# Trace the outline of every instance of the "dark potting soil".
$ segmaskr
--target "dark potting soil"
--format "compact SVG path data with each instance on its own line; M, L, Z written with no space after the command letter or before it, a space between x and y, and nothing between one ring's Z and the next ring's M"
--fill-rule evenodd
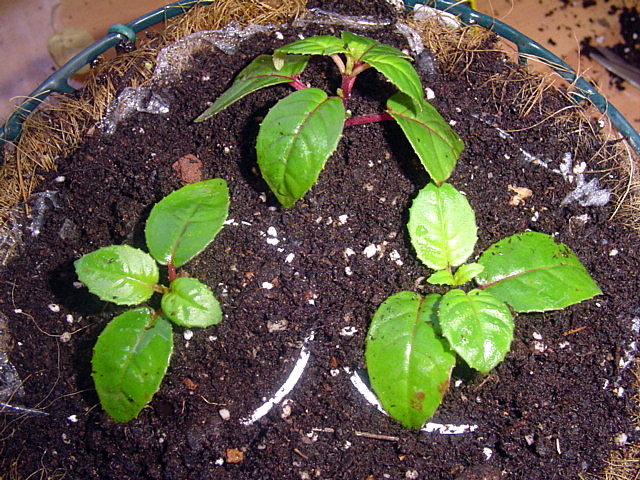
M603 144L586 134L576 140L576 123L547 117L567 104L561 95L551 95L525 117L519 116L523 75L488 44L454 71L422 72L423 82L436 95L432 102L467 143L450 183L467 194L479 224L478 254L497 239L529 229L550 234L573 249L603 290L602 295L560 312L517 315L513 347L503 363L487 376L459 367L433 423L478 426L474 431L455 435L408 431L367 403L349 379L354 370L366 378L363 352L366 330L376 307L389 295L403 290L438 291L424 280L431 272L416 260L406 235L407 208L427 179L399 129L388 122L349 127L311 192L289 210L280 208L257 173L254 146L259 119L291 89L280 85L248 96L205 123L192 122L230 83L236 73L254 57L303 35L338 33L338 28L313 26L302 29L281 28L282 40L273 33L258 35L230 58L217 51L200 51L180 80L153 88L171 106L168 115L138 114L119 124L113 136L94 132L75 154L61 161L32 205L31 217L43 221L39 235L29 237L3 273L0 285L0 310L6 317L11 337L9 356L24 381L24 392L12 400L47 415L2 414L1 467L16 478L115 479L514 479L568 479L600 470L617 442L634 441L632 374L625 366L635 336L631 319L638 315L637 234L608 220L614 205L599 207L561 202L577 186L572 167L591 160ZM115 424L100 408L90 377L91 348L108 320L124 309L101 302L77 285L72 263L82 255L104 245L126 243L145 248L142 229L151 206L181 184L171 164L188 153L202 160L204 178L221 177L229 183L231 202L229 222L208 249L183 269L212 287L221 301L225 321L208 329L174 330L175 350L168 373L150 405L128 424ZM241 423L283 384L305 344L311 359L299 383L283 402L251 426ZM350 107L355 115L378 110L392 89L372 71L365 72L356 90ZM330 61L313 59L303 80L334 91L340 82ZM391 27L366 34L401 47L404 41ZM508 186L529 188L533 194L517 206L508 203L515 194ZM555 171L568 166L569 183ZM370 244L377 250L372 257L363 254ZM613 179L616 169L598 175ZM606 172L611 165L589 165Z

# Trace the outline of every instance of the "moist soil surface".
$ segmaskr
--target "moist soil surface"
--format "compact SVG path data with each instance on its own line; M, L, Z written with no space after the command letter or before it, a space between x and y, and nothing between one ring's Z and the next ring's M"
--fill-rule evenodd
M503 237L528 230L549 233L572 248L602 289L603 295L555 313L517 315L513 348L502 363L486 376L459 365L433 423L478 426L474 431L456 435L408 431L367 403L349 379L352 371L366 379L363 342L372 315L385 297L406 289L424 294L440 290L424 281L432 273L416 259L406 236L407 209L427 178L397 126L386 122L349 127L313 189L291 209L280 208L257 172L254 145L260 118L291 89L282 85L251 94L207 122L192 122L229 84L236 73L256 55L305 35L338 33L338 28L313 25L257 35L230 58L215 49L195 53L191 68L175 82L153 86L170 107L168 115L140 113L120 123L112 136L95 130L74 155L60 161L57 173L45 173L44 194L35 195L24 229L25 244L3 272L0 287L0 310L8 322L10 358L24 382L11 403L47 412L45 416L2 412L1 467L14 478L117 479L516 479L571 479L582 473L599 471L624 434L633 442L633 373L623 368L635 336L631 319L638 314L637 234L608 220L615 206L584 206L578 201L562 202L577 184L570 167L568 182L557 172L562 164L588 162L600 179L616 180L611 165L593 163L594 154L607 146L592 136L575 132L590 126L548 116L568 104L562 95L552 94L521 117L523 74L487 43L463 65L434 71L427 53L420 58L422 80L435 93L432 102L467 144L450 182L467 196L476 213L480 233L475 255ZM225 319L217 326L190 331L174 328L174 353L167 375L150 405L128 424L115 424L100 408L90 376L91 349L107 321L124 309L98 300L78 284L72 261L102 245L127 243L145 249L142 231L151 206L182 184L172 165L187 153L201 160L203 178L223 177L230 185L230 220L206 251L181 269L211 286L221 301ZM251 426L241 423L284 383L310 333L307 371L285 401ZM393 88L369 70L359 78L350 107L354 115L378 111ZM330 60L313 58L302 79L335 92L340 80ZM403 48L405 40L390 26L366 34ZM509 186L530 188L532 195L514 206ZM369 244L378 247L372 258L363 253ZM39 220L38 235L32 235L33 220ZM356 2L350 12L362 13Z

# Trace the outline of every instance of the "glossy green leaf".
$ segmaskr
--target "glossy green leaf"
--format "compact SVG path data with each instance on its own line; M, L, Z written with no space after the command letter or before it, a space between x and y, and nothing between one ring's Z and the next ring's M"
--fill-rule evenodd
M455 285L455 280L453 274L448 270L440 270L431 275L427 278L427 282L431 284L438 285Z
M275 51L276 54L280 53L310 55L331 55L345 52L344 41L334 36L328 35L323 36L317 36L295 41L291 43L278 48Z
M388 298L379 308L375 314L368 331L366 343L366 363L371 385L385 410L406 427L418 429L433 415L449 385L450 375L455 363L455 355L444 340L434 330L435 311L440 295L432 294L423 298L417 294L410 292L402 292Z
M380 44L379 42L370 38L351 33L352 32L342 31L341 35L345 48L347 54L355 60L360 61L363 56L371 49Z
M546 311L563 308L603 293L576 256L565 244L557 243L550 235L534 232L527 232L506 238L490 246L480 257L478 262L486 268L475 278L480 288L490 292L513 307L518 312Z
M286 55L281 58L280 68L276 69L271 55L261 55L256 58L239 73L231 87L221 94L209 108L196 118L194 122L201 122L218 113L243 97L262 88L293 81L296 75L300 74L306 66L308 61L308 57L297 55Z
M463 264L472 253L477 239L477 230L474 213L465 196L460 193L450 184L445 183L438 187L434 183L430 183L421 190L410 208L409 215L408 229L411 241L418 257L421 261L434 270L442 270Z
M464 148L463 142L433 106L425 101L421 101L421 109L417 109L412 102L416 101L404 93L398 93L391 96L387 102L387 111L398 124L406 136L424 167L435 183L439 184L443 182L451 175L460 154Z
M219 323L222 319L222 313L219 303L210 289L195 278L187 277L175 279L170 285L170 291L162 296L161 305L163 313L176 324L189 327L205 327Z
M136 417L143 407L150 401L157 390L166 372L172 352L173 344L171 324L162 316L155 318L152 310L147 307L129 311L114 318L101 333L95 346L92 361L92 375L102 407L116 422L126 422Z
M443 335L448 339L451 346L467 363L471 367L485 373L489 371L501 361L509 350L513 335L514 323L509 309L505 303L489 293L478 290L473 290L467 294L463 290L455 289L446 293L441 300L438 309L439 324Z
M282 205L289 208L308 191L317 179L328 158L335 149L341 136L345 118L345 111L342 101L336 97L328 97L326 93L316 88L308 88L295 92L278 102L268 113L261 126L256 145L259 166L263 177Z
M112 302L120 305L134 305L148 300L153 295L153 287L159 280L159 273L157 265L153 258L145 252L126 245L103 247L80 258L74 264L79 280L88 287L89 291L106 301Z
M418 112L426 102L423 101L423 88L419 77L412 64L403 57L391 54L389 51L389 46L380 44L374 47L362 56L361 61L365 62L386 77L386 79L414 101L413 105Z
M454 278L454 285L462 285L468 282L474 278L478 275L484 270L484 266L477 263L470 263L468 264L464 264L459 267L455 273Z
M159 263L164 264L172 263L176 267L183 265L203 250L214 238L221 229L228 215L229 199L227 184L223 179L212 179L187 185L170 194L154 206L147 221L145 231L148 249L151 254Z

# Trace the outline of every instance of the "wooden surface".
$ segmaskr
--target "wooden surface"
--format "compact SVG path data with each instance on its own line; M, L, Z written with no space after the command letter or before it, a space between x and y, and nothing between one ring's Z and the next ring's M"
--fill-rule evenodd
M617 7L637 5L637 1L623 0L596 1L595 5L585 8L582 0L570 1L566 3L560 0L476 0L478 11L492 16L506 23L540 44L562 59L593 84L632 124L640 132L640 89L625 82L623 91L611 83L611 76L603 67L580 54L580 42L588 36L592 39L591 45L612 46L623 41L620 35L619 12L612 12Z

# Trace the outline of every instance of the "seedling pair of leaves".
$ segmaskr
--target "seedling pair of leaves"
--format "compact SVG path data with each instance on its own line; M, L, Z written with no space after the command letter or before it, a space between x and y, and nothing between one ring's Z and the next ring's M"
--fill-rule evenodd
M543 312L563 308L598 295L601 291L574 253L565 245L542 233L530 232L510 236L492 245L480 255L477 262L464 264L473 252L477 238L475 215L466 198L448 183L437 185L430 183L419 193L410 209L408 228L411 241L419 260L436 271L427 282L457 287L474 279L477 287L467 292L459 288L453 288L443 295L429 294L424 297L414 292L401 292L386 299L374 315L367 335L366 360L371 385L385 410L406 427L418 429L433 415L449 385L452 371L458 355L471 367L485 374L503 360L510 348L514 327L512 310L516 312Z
M434 182L440 184L449 177L464 146L461 140L432 105L424 99L422 86L418 74L410 63L411 57L399 50L366 37L343 31L341 37L317 36L297 41L276 49L273 56L263 55L257 57L239 73L234 82L195 122L200 122L209 118L245 96L264 87L286 83L297 90L279 101L266 115L261 125L256 144L258 165L265 181L283 206L290 207L313 186L330 155L335 151L345 126L384 120L395 120L409 141L422 164ZM399 90L387 100L386 111L350 119L346 106L356 78L363 71L372 67ZM333 97L302 82L299 77L307 66L310 55L331 56L342 75L342 86Z
M117 422L126 422L136 417L158 389L168 367L173 348L172 329L171 323L187 327L206 327L220 322L222 318L220 306L212 291L205 285L195 278L176 276L176 270L204 250L221 229L228 215L229 197L226 182L221 179L213 179L188 185L170 194L154 206L146 223L145 234L149 253L126 245L109 246L101 248L78 259L74 264L79 280L103 300L122 305L136 305L149 301L155 292L161 294L160 311L144 306L126 312L113 318L101 333L95 346L92 361L92 375L101 404L106 412ZM161 285L158 264L167 266L169 286Z

